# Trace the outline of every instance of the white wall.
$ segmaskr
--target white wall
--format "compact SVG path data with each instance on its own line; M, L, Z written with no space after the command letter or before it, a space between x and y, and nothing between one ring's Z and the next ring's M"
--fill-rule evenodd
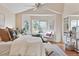
M15 28L15 14L14 14L6 8L4 6L0 5L0 13L4 15L5 19L5 27L10 27Z
M64 14L66 15L79 14L79 3L65 3L64 6Z
M55 28L56 38L56 42L61 42L62 40L62 15L58 14L56 16L55 24Z

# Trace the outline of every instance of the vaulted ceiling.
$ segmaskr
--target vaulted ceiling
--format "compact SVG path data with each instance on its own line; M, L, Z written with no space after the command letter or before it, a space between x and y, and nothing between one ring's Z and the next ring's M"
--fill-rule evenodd
M14 13L18 13L26 11L26 13L29 13L31 10L31 13L39 13L39 12L42 13L42 12L46 13L50 14L49 13L51 14L56 13L62 13L62 12L64 8L63 7L64 5L60 3L40 3L42 4L40 9L39 7L39 11L33 11L34 9L32 8L35 8L35 3L4 3L0 4L2 5L8 9L9 10L13 12ZM30 10L29 12L27 11ZM41 12L40 12L40 11L41 11Z
M48 13L52 14L56 13L69 14L79 14L79 3L40 3L43 5L40 9L39 7L39 10L35 10L35 12L33 8L35 7L35 3L3 3L1 4L0 2L0 6L1 5L5 7L9 10L14 13L18 13L22 12L27 13L40 13L38 12L42 13L46 13L50 14ZM47 9L46 10L46 8L47 8Z
M33 7L34 5L34 3L2 3L4 4L0 4L2 5L8 9L9 10L13 12L14 13L18 13L29 9Z

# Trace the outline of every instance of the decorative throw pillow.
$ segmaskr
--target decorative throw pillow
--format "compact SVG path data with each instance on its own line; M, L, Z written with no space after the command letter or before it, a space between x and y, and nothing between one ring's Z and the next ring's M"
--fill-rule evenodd
M52 32L48 32L47 31L46 36L49 36L49 38L52 34Z
M11 40L12 40L16 39L17 35L16 31L12 29L7 27L8 30L10 34L11 38Z

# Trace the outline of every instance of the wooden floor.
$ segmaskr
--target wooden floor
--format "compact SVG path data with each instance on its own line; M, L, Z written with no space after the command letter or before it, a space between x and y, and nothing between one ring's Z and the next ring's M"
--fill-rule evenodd
M79 56L79 53L73 50L70 50L64 49L64 44L62 43L58 43L57 45L69 56Z

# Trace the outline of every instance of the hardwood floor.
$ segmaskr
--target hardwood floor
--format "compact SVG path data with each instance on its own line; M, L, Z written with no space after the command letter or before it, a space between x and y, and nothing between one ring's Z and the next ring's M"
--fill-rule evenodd
M74 50L68 50L64 48L64 43L60 42L61 43L52 42L50 41L51 44L55 44L59 46L67 55L68 56L79 56L79 52L77 52Z
M64 49L64 44L62 43L56 43L68 56L79 56L79 53L74 50L70 50Z

